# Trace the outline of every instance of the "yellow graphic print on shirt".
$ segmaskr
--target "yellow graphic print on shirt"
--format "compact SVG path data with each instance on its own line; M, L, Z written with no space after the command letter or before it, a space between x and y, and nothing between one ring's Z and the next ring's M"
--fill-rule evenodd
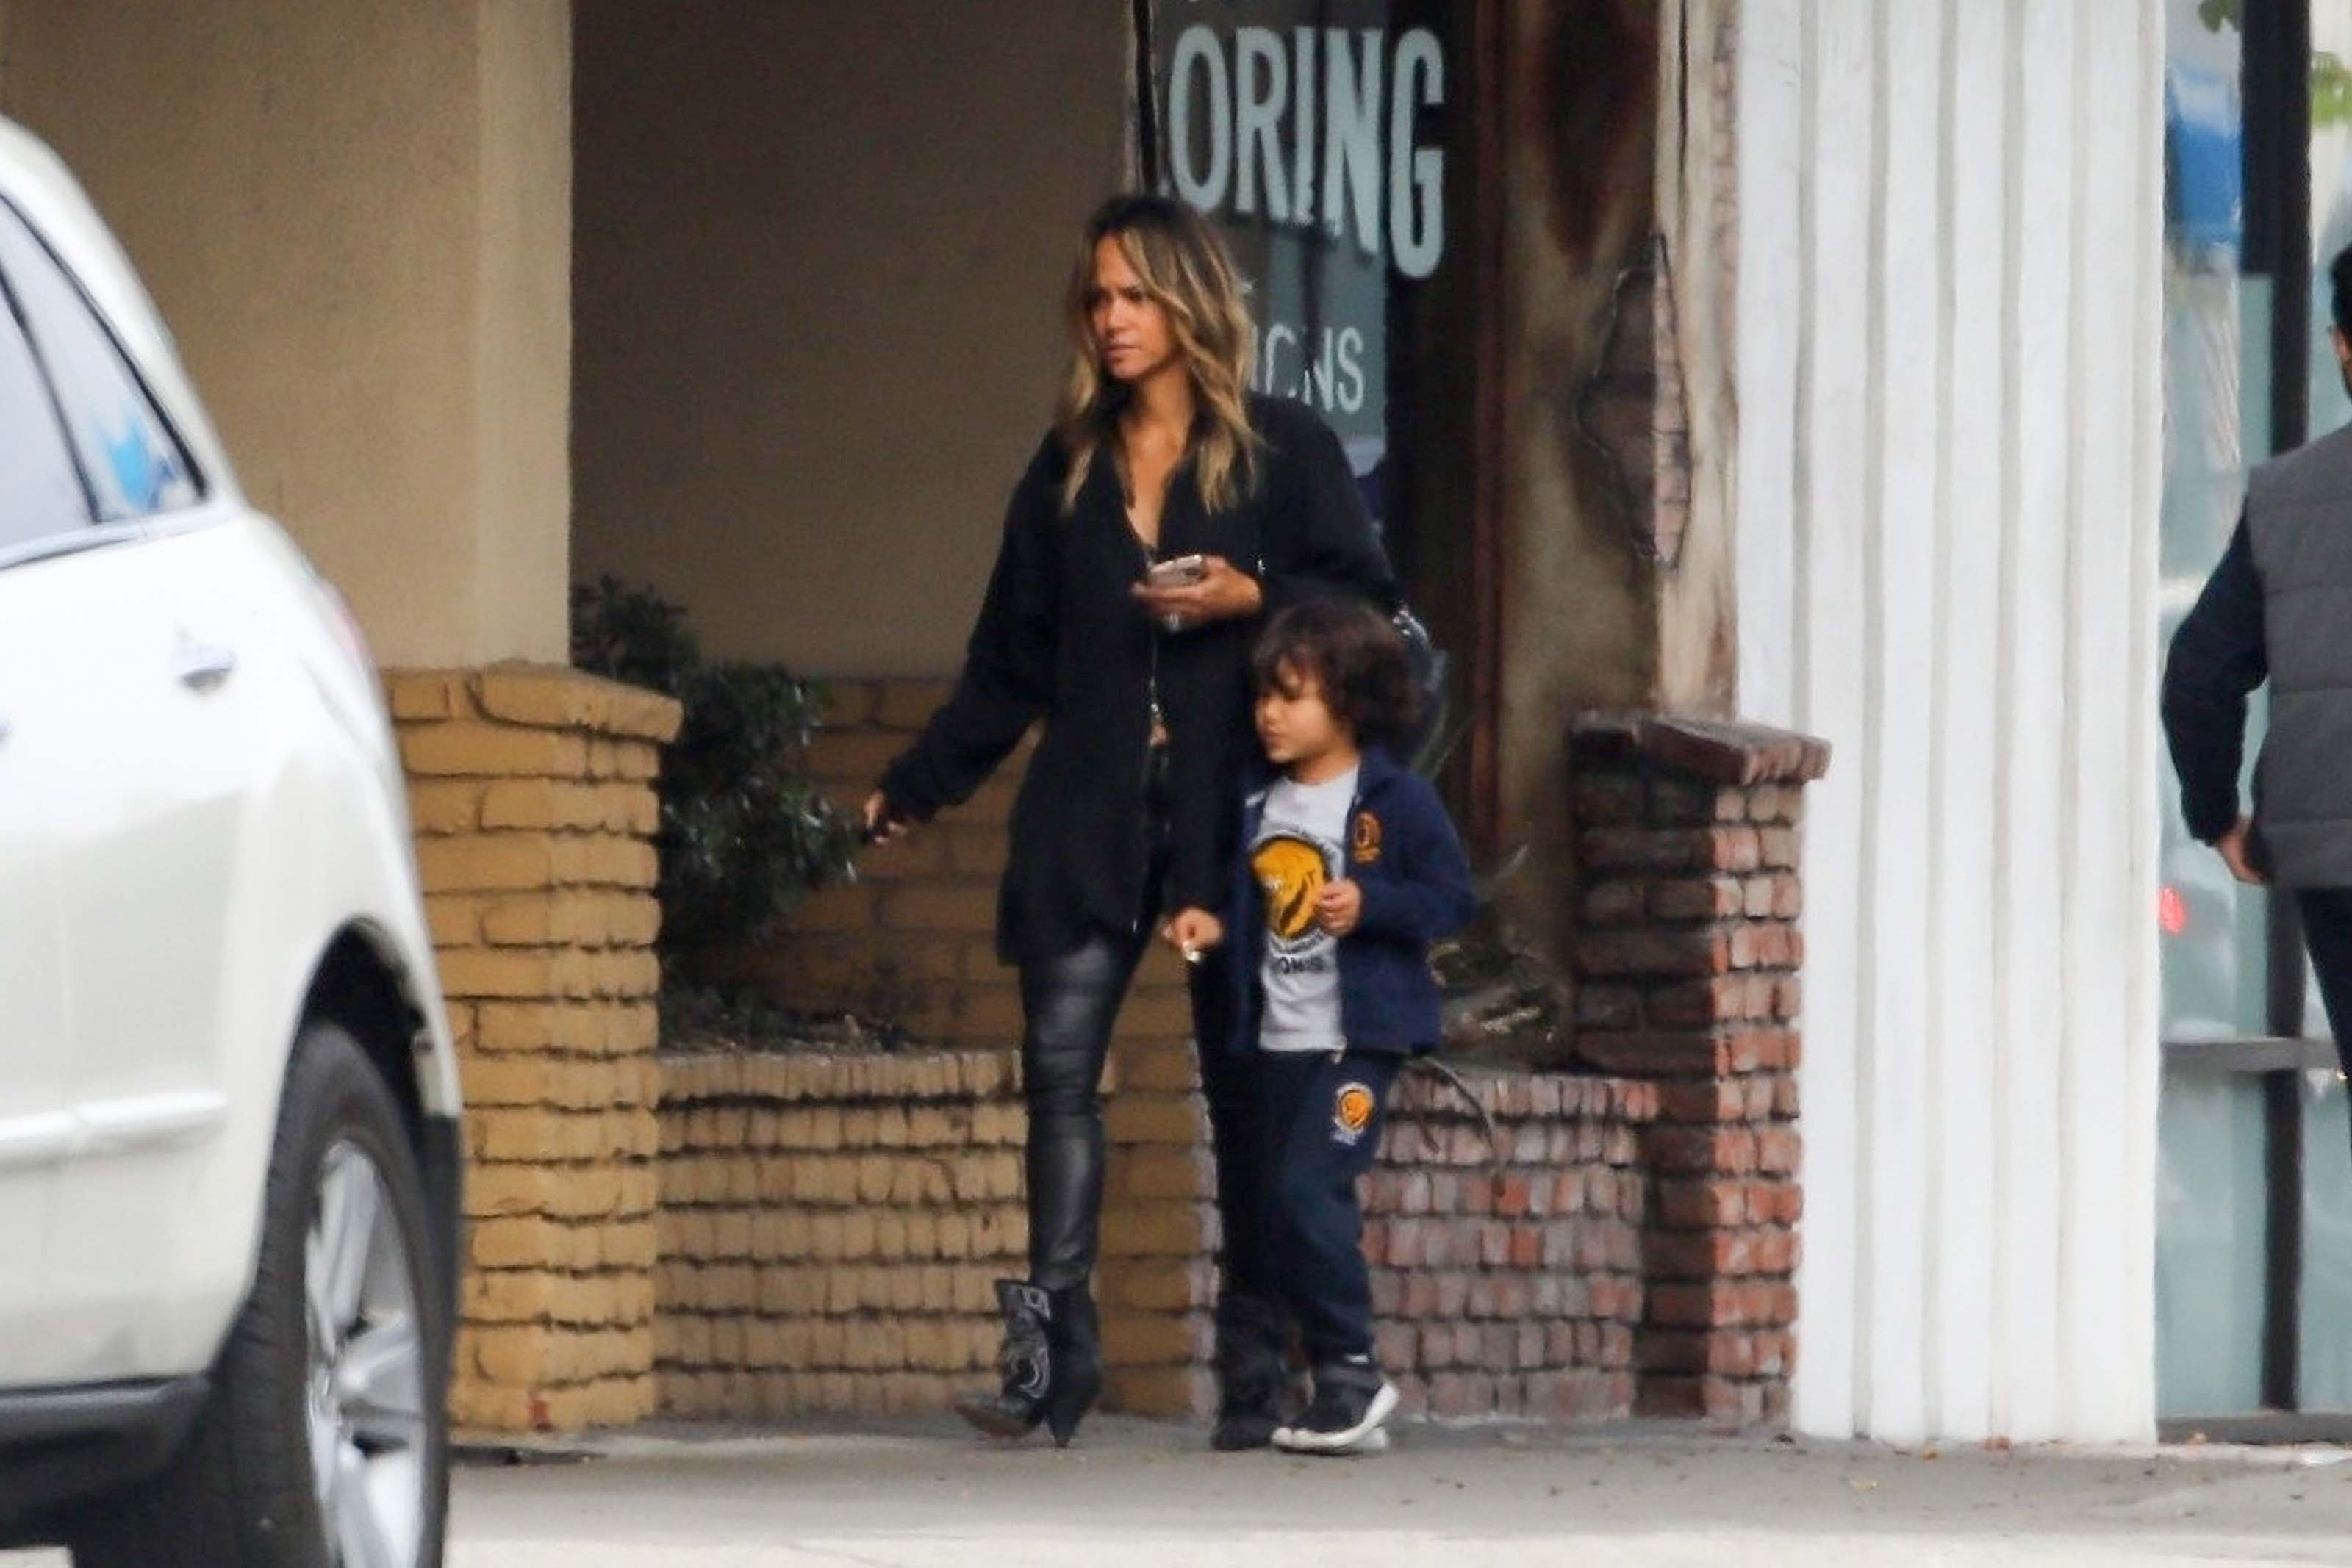
M1267 925L1272 934L1283 942L1297 942L1314 933L1318 897L1326 884L1328 871L1325 851L1308 840L1286 834L1277 834L1262 841L1252 856L1253 873L1264 894Z

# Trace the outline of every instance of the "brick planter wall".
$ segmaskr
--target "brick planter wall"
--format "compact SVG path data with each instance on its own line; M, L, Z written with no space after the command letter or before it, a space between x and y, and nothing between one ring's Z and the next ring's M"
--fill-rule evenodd
M1404 1413L1448 1418L1502 1416L1570 1420L1623 1417L1635 1406L1635 1333L1643 1313L1646 1180L1640 1166L1641 1135L1657 1113L1657 1086L1591 1076L1465 1071L1464 1083L1492 1120L1482 1120L1456 1087L1421 1071L1408 1071L1391 1095L1391 1118L1378 1164L1366 1184L1366 1249L1372 1265L1379 1360L1402 1391Z
M1408 1078L1366 1198L1381 1349L1415 1411L1444 1417L1687 1416L1733 1427L1784 1421L1794 1357L1800 1188L1796 1093L1801 789L1828 761L1821 743L1748 727L1604 715L1580 721L1571 739L1580 869L1573 1061L1582 1071L1486 1073L1472 1080L1495 1136L1446 1085ZM989 1281L1023 1264L1016 994L993 957L990 926L1018 758L971 806L863 861L861 884L819 895L745 969L793 1006L858 1011L957 1042L961 1050L868 1058L681 1058L665 1066L661 1118L660 1402L669 1414L731 1417L929 1407L988 1375L996 1338ZM1158 954L1147 965L1114 1044L1101 1294L1115 1408L1195 1416L1211 1407L1206 1311L1214 1285L1211 1171L1190 1049L1181 967ZM840 799L856 801L941 694L930 682L849 684L815 763Z
M506 665L480 671L392 672L385 678L407 770L418 861L467 1101L466 1211L470 1230L451 1404L459 1426L493 1430L562 1430L632 1422L652 1413L656 1176L656 904L652 895L659 746L676 733L680 711L670 700L562 669Z
M942 1052L862 1057L720 1054L666 1057L661 1103L662 1181L656 1333L662 1412L677 1417L739 1419L940 1408L956 1389L986 1383L999 1338L992 1281L1023 1271L1026 1242L1019 1151L1026 1126L1010 1061L998 1052ZM1368 1182L1368 1227L1382 1351L1414 1415L1598 1418L1631 1413L1645 1206L1638 1135L1656 1113L1656 1086L1569 1075L1474 1077L1496 1138L1451 1087L1414 1075L1399 1089L1381 1165ZM1213 1283L1205 1152L1129 1145L1113 1165L1100 1277L1113 1408L1198 1416L1210 1407L1208 1300ZM1119 1104L1156 1103L1128 1085L1111 1100L1114 1143L1135 1135Z
M1601 1071L1654 1081L1659 1118L1643 1135L1643 1160L1654 1184L1643 1250L1648 1299L1635 1348L1644 1414L1699 1416L1726 1426L1784 1422L1796 1350L1798 1224L1802 1211L1798 1123L1801 788L1828 766L1825 743L1757 727L1653 716L1592 716L1578 722L1571 737L1572 800L1580 880L1575 957L1577 1055Z
M901 1027L919 1038L965 1050L1017 1053L1022 1019L1014 971L998 965L994 946L996 889L1006 858L1006 823L1032 748L1025 741L973 799L900 841L862 854L858 883L817 894L796 911L772 945L744 956L740 971L794 1009L848 1011ZM1213 1276L1199 1260L1213 1249L1213 1183L1190 1039L1191 1018L1181 963L1158 947L1147 957L1121 1013L1111 1052L1111 1074L1122 1087L1108 1109L1111 1146L1105 1202L1105 1251L1097 1282L1111 1365L1108 1398L1118 1407L1140 1413L1191 1416L1211 1408L1211 1384L1193 1354L1205 1341ZM832 702L811 754L811 767L838 801L856 806L948 693L938 680L831 680Z
M940 1407L955 1389L982 1380L998 1344L992 1280L1025 1271L1026 1236L1020 1154L1025 1122L1007 1059L993 1053L841 1057L709 1053L666 1058L662 1065L660 1262L656 1343L663 1413L682 1417L745 1419L819 1412L877 1412Z
M956 1389L982 1385L991 1377L1000 1333L992 1281L1025 1274L1027 1238L1021 1157L1026 1125L1013 1060L1003 1052L933 1052L840 1057L719 1052L667 1057L662 1063L660 1264L656 1290L661 1407L673 1416L746 1419L791 1415L940 1408ZM1115 1099L1101 1291L1112 1408L1181 1414L1193 1410L1207 1322L1193 1304L1207 1290L1199 1193L1205 1189L1189 1122L1164 1130L1118 1105L1157 1106L1160 1098L1136 1091Z
M745 957L744 971L800 1009L851 1012L898 1025L919 1038L946 1045L1004 1049L1018 1041L1020 1017L1016 977L996 962L993 936L998 883L1005 863L1007 822L1032 747L1024 742L972 800L906 839L860 855L858 883L815 894L792 915L776 941ZM948 691L939 681L828 681L830 701L809 758L812 769L839 803L861 805L887 765L910 740Z

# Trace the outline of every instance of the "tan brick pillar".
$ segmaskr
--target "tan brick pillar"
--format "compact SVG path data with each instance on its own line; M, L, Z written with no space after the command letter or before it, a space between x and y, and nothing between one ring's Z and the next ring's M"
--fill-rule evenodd
M419 864L467 1093L468 1241L451 1407L460 1427L506 1431L569 1429L629 1423L653 1414L657 1122L655 848L659 750L681 721L675 701L560 668L516 664L475 671L394 672L386 677L407 770Z

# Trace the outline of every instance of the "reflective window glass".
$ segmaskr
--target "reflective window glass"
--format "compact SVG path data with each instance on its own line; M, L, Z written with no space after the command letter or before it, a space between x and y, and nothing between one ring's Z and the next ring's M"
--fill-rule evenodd
M16 292L36 346L57 394L72 444L100 521L125 521L190 507L201 497L192 467L174 435L81 291L16 213L0 204L0 263Z
M37 538L89 526L89 505L65 442L51 397L15 317L0 306L0 549L3 552Z

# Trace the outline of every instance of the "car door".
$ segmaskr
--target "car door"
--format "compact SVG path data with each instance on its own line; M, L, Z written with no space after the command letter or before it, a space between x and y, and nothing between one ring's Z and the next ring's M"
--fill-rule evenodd
M53 553L92 537L91 514L57 414L17 318L0 293L0 1385L53 1381L35 1320L45 1308L48 1239L58 1170L70 1149L75 1124L68 1110L72 1061L64 1002L60 922L55 900L52 811L62 779L47 716L56 708L58 684L72 677L58 664L48 587Z
M267 912L238 908L234 873L266 745L239 667L246 632L230 533L207 504L184 450L84 294L16 212L0 205L0 265L51 390L101 536L115 542L44 566L45 613L72 652L69 698L47 711L47 840L66 1023L73 1047L67 1094L78 1137L54 1173L42 1325L65 1375L77 1380L134 1375L170 1280L172 1249L194 1243L175 1207L227 1117L223 989L234 982L233 942L241 927L268 929Z

